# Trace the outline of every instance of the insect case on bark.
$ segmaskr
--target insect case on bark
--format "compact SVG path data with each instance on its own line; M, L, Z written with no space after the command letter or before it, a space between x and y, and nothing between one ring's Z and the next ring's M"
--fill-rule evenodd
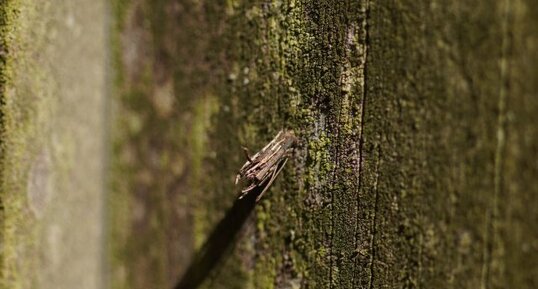
M274 181L283 168L288 159L289 153L297 140L292 130L281 130L266 146L253 156L250 157L246 148L243 148L245 152L247 160L240 170L234 183L242 188L239 194L239 200L251 192L261 191L255 200L258 202Z

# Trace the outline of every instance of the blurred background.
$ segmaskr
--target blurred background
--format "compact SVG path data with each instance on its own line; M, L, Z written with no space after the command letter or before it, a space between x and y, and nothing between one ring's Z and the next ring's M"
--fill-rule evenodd
M340 0L157 0L65 1L7 0L0 2L0 289L44 288L394 288L538 288L538 7L533 0L412 1ZM283 128L292 129L299 140L284 170L261 201L238 218L234 178L245 159L241 145L256 153ZM210 261L196 262L208 251Z

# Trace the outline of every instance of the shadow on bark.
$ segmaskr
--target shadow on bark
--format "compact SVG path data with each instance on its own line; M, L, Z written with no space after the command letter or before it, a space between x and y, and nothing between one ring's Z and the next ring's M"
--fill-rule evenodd
M232 206L227 212L224 217L215 227L202 247L195 255L192 261L182 277L173 288L176 289L197 289L210 274L217 264L222 259L232 246L240 230L256 204L256 198L264 188L258 188L241 199L237 199Z

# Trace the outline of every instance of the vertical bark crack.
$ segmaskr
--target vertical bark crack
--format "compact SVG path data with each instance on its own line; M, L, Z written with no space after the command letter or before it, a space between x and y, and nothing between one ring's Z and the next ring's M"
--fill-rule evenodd
M481 289L490 289L491 279L492 255L496 237L498 234L497 221L499 214L499 199L502 188L504 150L506 145L506 114L507 98L509 65L507 59L511 42L510 39L510 23L511 5L510 0L504 0L504 9L502 17L502 34L500 68L500 82L498 108L498 113L496 137L497 141L495 150L494 169L494 193L492 203L492 207L487 210L486 223L486 236L484 251L484 262L482 270Z
M374 268L376 251L376 241L377 219L378 208L379 196L378 186L379 174L379 168L381 160L381 149L378 145L377 150L378 154L376 163L375 172L375 178L373 187L375 195L373 216L371 224L371 234L370 243L371 251L369 267L370 273L369 285L368 288L373 289L374 287L375 276L374 272L375 272Z

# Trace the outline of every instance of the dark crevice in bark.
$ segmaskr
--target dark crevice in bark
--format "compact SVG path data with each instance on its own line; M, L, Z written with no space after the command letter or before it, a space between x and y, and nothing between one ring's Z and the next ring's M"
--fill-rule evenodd
M379 170L381 159L381 149L379 145L377 149L378 153L375 170L374 190L375 194L374 207L374 214L372 219L371 228L371 237L370 242L371 252L369 268L370 272L369 289L373 289L374 287L375 276L374 272L376 271L374 269L376 250L376 241L377 221L379 197L378 185L379 177Z

